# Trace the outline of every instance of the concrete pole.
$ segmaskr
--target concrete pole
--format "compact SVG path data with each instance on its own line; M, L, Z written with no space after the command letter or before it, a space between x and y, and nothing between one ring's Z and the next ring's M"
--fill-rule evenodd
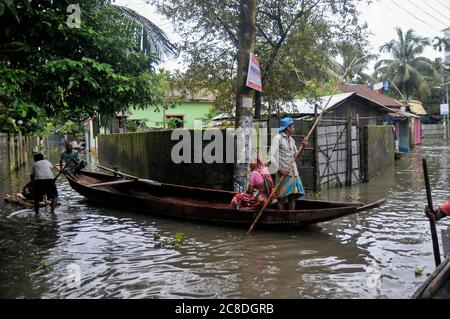
M253 105L254 91L246 86L246 83L250 53L254 51L256 39L256 0L240 0L240 14L239 37L237 76L236 109L235 127L237 135L237 139L240 140L235 147L237 159L234 165L233 187L235 192L244 192L247 185L248 175L248 165L250 161L251 149L251 139L250 135L253 124Z

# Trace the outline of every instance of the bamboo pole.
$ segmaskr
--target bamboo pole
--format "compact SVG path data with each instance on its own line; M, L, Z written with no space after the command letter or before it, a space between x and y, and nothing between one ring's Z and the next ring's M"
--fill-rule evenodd
M428 216L430 224L431 235L432 239L433 250L436 267L438 267L441 263L441 259L438 239L436 227L436 223L435 219L431 216ZM430 212L433 212L433 206L431 194L431 188L430 186L428 172L427 163L426 159L423 159L423 167L424 175L428 206Z

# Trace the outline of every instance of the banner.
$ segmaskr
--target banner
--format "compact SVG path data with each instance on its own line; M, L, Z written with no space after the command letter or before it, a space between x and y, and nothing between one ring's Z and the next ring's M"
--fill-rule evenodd
M261 75L260 66L259 62L254 54L251 51L247 77L246 86L258 91L262 91Z
M441 104L440 107L440 115L449 115L449 104Z

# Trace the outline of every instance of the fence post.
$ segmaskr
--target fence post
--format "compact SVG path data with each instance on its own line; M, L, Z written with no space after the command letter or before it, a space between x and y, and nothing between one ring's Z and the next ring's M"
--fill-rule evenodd
M353 171L352 159L352 116L350 112L348 116L347 127L347 161L346 182L346 186L351 186L352 184L352 169Z
M313 134L314 144L313 154L314 162L313 179L314 177L314 192L318 192L320 189L320 164L319 160L318 137L318 129L316 129ZM314 119L316 120L318 116L318 110L317 105L315 105L314 112Z
M360 118L359 114L360 113L356 114L356 126L357 140L357 144L359 148L358 150L359 156L359 176L358 174L359 181L362 181L363 175L363 171L362 173L363 167L362 163L363 158L362 151L363 150L362 141L361 135L362 135L360 123Z

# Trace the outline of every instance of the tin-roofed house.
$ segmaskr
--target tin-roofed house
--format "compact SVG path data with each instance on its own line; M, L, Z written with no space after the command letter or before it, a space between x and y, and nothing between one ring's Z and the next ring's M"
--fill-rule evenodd
M420 116L407 111L408 105L390 97L383 95L374 90L369 87L363 85L349 84L343 84L340 89L344 92L354 92L368 99L385 108L390 109L386 118L386 124L394 125L395 130L396 148L396 152L407 153L416 145L421 143L422 129L420 118Z
M427 116L427 112L421 102L417 100L410 100L406 102L410 112L411 113L418 116L414 118L413 123L413 141L414 145L420 145L421 143L423 134L422 119L423 118Z
M394 140L392 130L390 126L383 125L387 114L393 110L384 107L375 101L370 100L354 92L333 95L333 97L325 96L315 99L295 100L280 106L280 116L293 116L296 129L294 138L299 145L311 128L316 116L325 111L305 152L297 164L300 170L302 179L306 188L316 190L354 184L361 181L368 181L394 162ZM275 128L279 126L279 119L271 119L268 127Z

